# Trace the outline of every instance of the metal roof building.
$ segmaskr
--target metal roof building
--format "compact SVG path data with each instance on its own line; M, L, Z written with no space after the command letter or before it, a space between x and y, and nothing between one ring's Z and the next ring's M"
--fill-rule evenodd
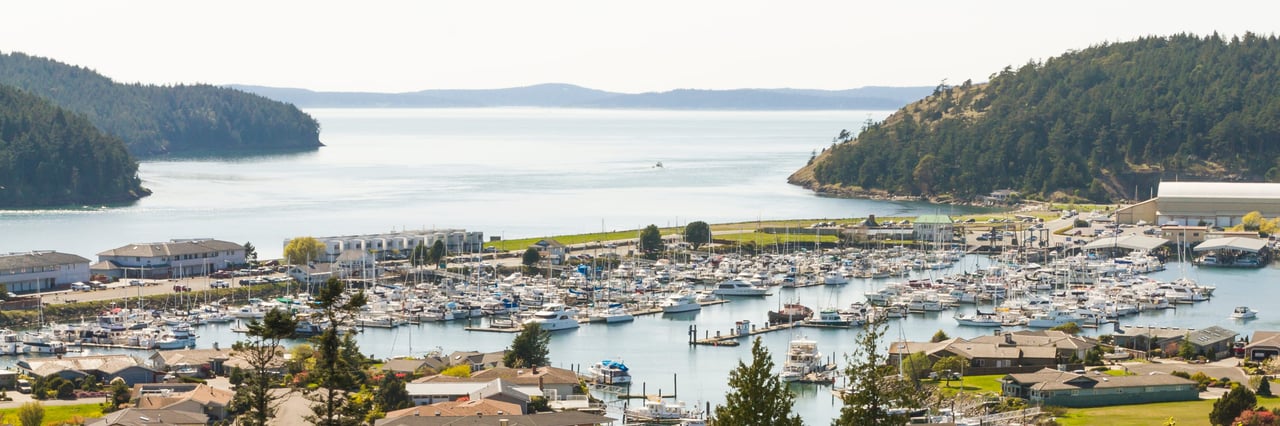
M1200 182L1160 182L1157 198L1120 209L1117 213L1117 220L1126 223L1134 223L1140 220L1158 224L1197 225L1202 223L1213 226L1228 227L1240 224L1243 216L1252 211L1257 211L1267 218L1280 217L1280 183Z

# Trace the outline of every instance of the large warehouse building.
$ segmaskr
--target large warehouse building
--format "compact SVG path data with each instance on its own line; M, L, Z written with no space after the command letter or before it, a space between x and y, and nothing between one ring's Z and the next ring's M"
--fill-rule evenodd
M1115 219L1121 223L1134 223L1142 221L1164 225L1173 223L1184 226L1206 225L1228 227L1240 224L1243 216L1252 211L1259 211L1264 218L1280 217L1280 184L1272 183L1183 182L1160 182L1158 189L1158 197L1117 210Z

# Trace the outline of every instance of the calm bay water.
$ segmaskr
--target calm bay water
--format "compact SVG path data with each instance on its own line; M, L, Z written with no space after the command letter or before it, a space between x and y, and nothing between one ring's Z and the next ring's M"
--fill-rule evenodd
M107 208L92 206L58 210L0 211L0 252L51 249L94 258L95 253L129 243L200 237L255 243L262 257L279 257L285 239L303 235L319 236L385 232L405 228L456 227L512 238L682 224L695 220L718 222L781 218L819 218L954 212L950 207L926 204L824 198L784 181L843 128L853 128L867 118L882 119L886 112L844 111L764 112L575 110L556 109L309 109L321 123L325 147L315 152L222 159L192 158L142 162L139 175L155 194L130 205Z
M717 222L783 218L825 218L946 213L960 214L968 210L930 204L824 198L785 183L786 177L842 128L853 128L868 117L882 119L884 112L703 112L523 109L319 109L307 111L321 120L326 147L315 152L222 159L192 158L142 162L139 175L156 194L129 206L32 211L0 211L0 252L52 249L93 258L97 252L128 243L197 237L253 242L264 257L278 257L284 239L300 235L330 235L384 232L401 228L458 227L511 238L681 224L694 220ZM846 286L775 290L771 297L739 300L691 314L643 317L624 325L589 324L577 330L554 333L550 355L556 366L587 365L605 358L623 358L631 368L638 386L670 393L678 380L678 398L691 404L722 403L729 371L749 354L749 341L738 347L696 347L686 344L688 327L726 332L736 320L764 323L767 311L791 299L815 307L864 300L863 294L883 286L889 280L855 280ZM1280 312L1271 312L1258 301L1274 299L1280 270L1206 270L1174 267L1152 276L1168 280L1184 273L1219 289L1211 302L1139 316L1126 324L1189 327L1220 325L1243 333L1280 327ZM508 346L513 335L464 331L461 323L435 323L389 330L369 329L357 336L363 351L378 357L423 354L432 349L494 351ZM857 330L804 329L761 336L780 366L789 340L801 333L818 341L820 350L839 359L851 350ZM959 328L946 312L909 318L890 328L887 337L924 340L940 329L953 336L973 337L989 330ZM809 424L828 424L841 407L824 386L798 386L796 408ZM200 328L199 347L229 346L237 337L226 324ZM1242 324L1226 319L1237 304L1261 309L1260 319ZM948 272L977 269L990 260L970 255Z

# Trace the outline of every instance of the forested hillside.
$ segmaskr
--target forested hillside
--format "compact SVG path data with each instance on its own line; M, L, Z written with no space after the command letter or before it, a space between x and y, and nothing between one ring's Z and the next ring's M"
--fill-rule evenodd
M91 70L21 53L0 54L0 83L14 86L50 100L59 106L85 115L98 128L123 140L134 155L145 156L185 152L254 151L288 149L311 149L321 146L318 138L319 126L314 119L293 106L237 90L207 85L161 86L117 83Z
M150 193L142 187L136 174L137 164L120 140L101 132L82 116L57 107L45 100L12 87L0 85L0 208L115 202L133 200Z
M1186 35L1145 38L1130 42L1099 45L1014 69L1008 67L991 77L989 83L939 87L934 94L904 108L882 122L869 124L855 139L833 146L792 177L791 182L817 189L867 191L930 196L950 195L963 198L1009 187L1031 197L1088 199L1098 201L1135 197L1134 188L1145 198L1147 188L1162 177L1280 181L1280 39L1249 34L1225 40L1216 35L1205 37Z

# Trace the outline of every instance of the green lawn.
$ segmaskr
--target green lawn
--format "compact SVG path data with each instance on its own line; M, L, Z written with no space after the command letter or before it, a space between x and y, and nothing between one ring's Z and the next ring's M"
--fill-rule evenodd
M87 404L70 405L52 406L45 406L45 414L43 424L47 425L52 424L58 424L75 418L86 419L102 417L102 410L98 403L91 403ZM18 425L17 416L18 408L0 410L0 422L7 421Z
M936 385L940 392L945 396L950 396L962 391L966 393L991 393L1000 395L1002 382L998 381L1006 375L1000 374L998 375L968 376L963 378L963 380L953 380L949 384L944 381L939 381L935 383L926 381L926 383Z
M1069 409L1066 415L1057 419L1059 424L1065 426L1105 425L1118 426L1159 425L1172 416L1178 426L1209 426L1208 416L1216 399L1204 400L1115 406L1091 408Z

